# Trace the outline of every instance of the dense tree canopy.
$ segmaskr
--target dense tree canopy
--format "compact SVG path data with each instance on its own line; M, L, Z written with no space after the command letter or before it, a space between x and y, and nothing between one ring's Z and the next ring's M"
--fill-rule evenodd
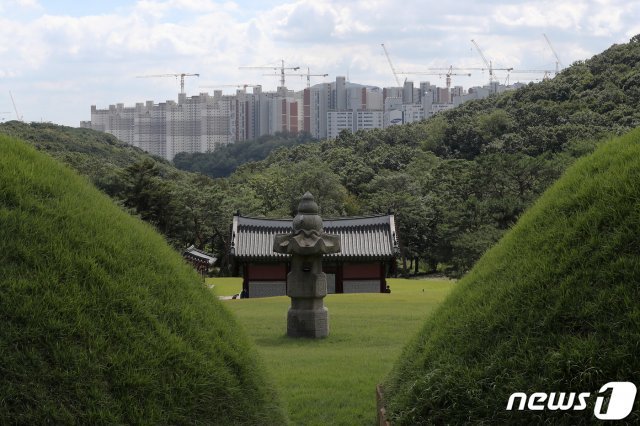
M215 152L199 153L179 153L173 160L174 165L182 170L202 173L213 178L226 177L233 173L239 165L252 161L259 161L264 159L273 151L280 148L285 148L307 143L313 140L309 134L305 133L294 135L285 132L274 135L265 135L253 140L243 141L233 144L220 146Z

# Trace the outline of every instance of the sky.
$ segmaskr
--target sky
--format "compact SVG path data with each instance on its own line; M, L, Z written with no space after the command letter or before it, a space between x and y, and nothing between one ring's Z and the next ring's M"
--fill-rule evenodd
M190 96L216 89L202 86L214 86L230 94L236 91L234 85L261 84L264 91L273 91L280 84L276 69L238 69L244 66L278 67L282 59L287 67L301 67L293 73L329 74L325 77L312 77L312 84L334 81L336 76L346 76L350 82L385 87L396 86L395 79L381 45L385 44L396 72L429 72L427 68L487 68L471 40L475 41L492 67L519 70L555 70L557 60L542 34L546 34L564 67L602 52L613 44L624 43L640 32L640 1L630 0L473 1L363 0L235 1L191 0L87 1L67 0L0 0L0 122L17 118L16 111L26 121L46 121L77 127L82 120L90 120L91 104L103 109L118 102L132 107L136 102L176 100L181 85L176 77L139 77L143 76L186 73L200 76L185 77L185 92ZM452 84L467 87L488 84L489 72L481 70L461 71L452 76ZM500 82L537 81L545 74L494 71ZM445 87L444 75L399 74L399 80L426 81ZM298 91L306 87L306 77L288 76L286 86Z

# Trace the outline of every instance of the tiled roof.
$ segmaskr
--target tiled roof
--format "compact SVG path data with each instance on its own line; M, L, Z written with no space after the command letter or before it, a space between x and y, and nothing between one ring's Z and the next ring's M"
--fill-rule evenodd
M215 263L216 259L213 255L205 252L196 248L193 245L187 248L183 254L184 256L188 256L193 257L201 261L211 264Z
M323 220L324 233L337 234L341 236L341 252L324 256L325 259L387 259L394 256L397 245L397 238L394 219L394 215L379 215L381 216L349 217ZM233 245L233 253L237 259L269 260L288 259L288 255L273 252L273 243L275 234L283 234L292 232L292 219L272 219L247 217L236 215L233 221L232 241Z

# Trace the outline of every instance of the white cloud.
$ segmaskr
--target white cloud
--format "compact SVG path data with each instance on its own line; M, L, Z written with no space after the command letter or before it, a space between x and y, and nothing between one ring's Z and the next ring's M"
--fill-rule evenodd
M496 8L493 17L496 22L503 25L511 27L534 27L545 28L554 27L566 30L571 29L581 29L583 19L587 11L587 7L584 3L573 0L555 0L557 1L529 2L517 5L504 5Z
M139 13L151 16L158 19L167 16L172 11L184 11L200 13L212 12L221 8L222 6L210 0L139 0L136 4L134 10ZM225 7L234 6L232 5L228 5Z
M369 26L359 15L353 13L352 8L346 5L336 4L330 1L312 0L304 0L276 7L259 18L260 26L266 34L271 33L275 40L284 41L292 43L311 43L316 44L338 39L348 39L355 34L366 33L371 30Z
M626 27L627 21L633 24L640 11L640 5L636 2L622 2L618 0L597 0L595 4L591 9L588 20L588 31L595 36L602 37L611 37L618 33L620 29Z
M18 9L22 9L39 11L44 10L38 0L8 0L0 2L0 7L6 6L7 10L18 8Z

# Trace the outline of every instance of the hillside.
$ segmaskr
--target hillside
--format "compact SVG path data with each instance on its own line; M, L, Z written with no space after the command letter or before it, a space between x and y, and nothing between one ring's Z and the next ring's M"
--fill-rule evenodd
M612 134L620 135L640 124L640 35L625 44L615 45L588 60L576 62L552 79L486 99L467 103L456 109L447 111L423 129L429 134L423 143L425 148L445 157L471 159L487 152L511 153L520 152L534 157L545 153L567 151L572 142L599 138Z
M214 181L205 176L176 169L171 163L148 154L137 148L125 144L111 135L93 130L73 128L47 123L24 123L12 121L0 124L0 133L18 138L66 164L88 179L98 188L110 196L128 212L139 217L162 233L171 245L180 250L194 244L201 248L217 251L219 259L224 257L228 226L226 222L240 206L228 205L224 200L224 183Z
M123 170L132 165L147 160L153 160L162 171L163 175L175 179L179 176L178 172L171 164L160 158L151 156L143 151L120 141L115 137L109 134L88 129L74 128L47 123L22 123L15 120L0 124L0 133L17 138L28 143L40 151L45 152L73 168L81 174L86 176L100 189L113 196L117 195L122 185L119 179Z
M637 355L640 344L640 180L640 129L607 143L593 154L580 160L527 211L512 230L481 259L425 324L422 330L407 347L386 383L388 406L394 424L482 423L487 424L581 424L593 422L595 396L602 385L614 381L640 382L640 359ZM592 392L586 411L505 411L512 392ZM640 420L639 402L636 397L635 409L625 421L636 425Z
M177 168L182 170L201 173L213 178L227 177L237 169L242 164L264 160L272 152L282 148L288 148L314 141L309 134L303 133L292 135L285 133L277 133L273 135L264 135L254 140L242 141L218 147L215 152L197 153L177 153L172 162Z
M255 351L228 312L218 302L195 274L152 228L131 217L74 172L18 140L0 134L0 295L0 372L0 424L281 424L286 420Z
M392 208L396 215L402 257L406 267L418 271L440 271L459 276L467 272L478 258L502 236L549 185L553 183L574 160L593 151L602 139L627 132L640 124L640 37L633 37L629 43L616 45L587 60L575 63L552 79L482 100L469 102L422 122L356 134L342 133L338 138L277 151L261 162L242 165L230 178L230 183L237 188L251 189L253 193L252 213L273 216L290 214L293 195L309 189L315 194L320 191L319 203L328 215L382 213Z

